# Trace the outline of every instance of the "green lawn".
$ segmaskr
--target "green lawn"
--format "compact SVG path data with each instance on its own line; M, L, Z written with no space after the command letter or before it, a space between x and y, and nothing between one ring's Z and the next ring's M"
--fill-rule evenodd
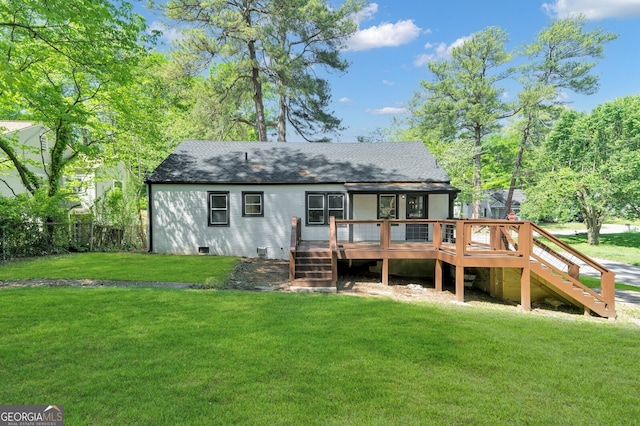
M558 238L588 256L594 258L606 259L637 266L640 266L640 232L632 231L613 234L600 234L600 245L596 246L587 244L587 237L586 233L580 233L576 235L558 236Z
M640 232L632 231L615 234L601 234L601 243L597 246L587 244L587 235L584 229L584 224L579 223L583 231L575 235L557 236L557 238L589 257L596 259L605 259L631 265L640 266ZM582 275L581 282L591 288L600 288L600 280ZM616 283L616 289L625 290L640 291L639 287L620 283ZM554 229L574 229L572 226L577 224L566 224L564 228L559 225L551 226L545 226L544 228L552 231ZM562 251L562 249L546 241L549 245L557 250Z
M89 279L191 283L203 284L207 282L224 282L229 276L239 258L219 256L178 256L141 253L82 253L29 259L0 264L0 280L45 278L56 279L64 278L75 279Z
M0 400L4 404L64 404L66 425L177 424L336 424L378 425L399 424L635 424L640 418L640 362L640 329L628 325L598 320L550 318L449 305L400 303L384 299L321 295L137 288L39 288L0 289Z

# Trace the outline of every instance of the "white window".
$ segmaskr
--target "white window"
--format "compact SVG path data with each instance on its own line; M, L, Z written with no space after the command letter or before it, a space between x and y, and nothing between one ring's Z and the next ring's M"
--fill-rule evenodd
M312 225L327 225L329 222L329 217L333 216L337 219L345 219L345 198L344 194L338 193L307 193L307 224Z
M333 216L337 219L345 219L344 212L344 194L328 194L328 215Z
M209 216L208 225L213 226L229 226L229 192L208 192L208 198Z
M263 192L243 192L243 216L250 217L255 217L264 216L263 199L264 201Z

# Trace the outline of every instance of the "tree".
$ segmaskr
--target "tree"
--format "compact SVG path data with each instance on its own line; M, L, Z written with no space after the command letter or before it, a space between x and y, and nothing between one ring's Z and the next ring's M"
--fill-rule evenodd
M521 208L524 214L533 218L549 217L567 220L578 212L584 219L588 233L588 243L598 245L601 225L608 216L621 214L633 218L640 216L640 190L637 183L637 178L640 174L640 96L631 96L611 101L597 107L589 114L582 114L569 110L563 113L544 143L542 160L540 164L541 176L537 184L527 190L527 199Z
M144 49L141 44L144 25L142 18L133 13L130 3L105 0L62 0L17 2L0 0L0 70L3 76L11 76L0 83L0 111L14 111L12 118L28 119L44 124L51 129L53 143L48 158L43 156L43 166L47 176L44 182L31 170L13 142L0 136L0 149L18 172L27 191L32 194L44 189L52 199L58 194L64 171L81 155L93 156L99 143L106 141L106 134L86 132L101 120L96 117L94 109L107 89L128 83L130 69Z
M505 128L502 132L492 134L487 137L484 143L484 154L482 159L483 177L483 189L503 189L508 186L511 175L511 171L518 151L519 137L518 129L512 126Z
M209 140L257 140L258 138L254 122L255 113L247 101L247 94L250 90L236 90L232 92L227 90L236 78L233 64L215 64L211 67L207 76L183 74L172 60L159 65L159 70L155 74L166 86L172 101L168 103L169 114L164 121L165 137L174 140L196 139ZM221 99L220 94L226 91L228 95Z
M459 153L470 152L465 147L470 143L474 149L471 151L473 168L472 186L473 190L473 217L478 218L480 214L482 183L482 157L485 138L499 128L500 120L513 115L512 109L502 99L503 90L497 84L510 74L503 67L512 57L505 49L507 33L496 27L490 27L473 35L461 45L453 48L451 59L444 61L428 63L428 67L433 77L432 81L421 82L424 94L418 94L416 103L425 102L414 113L413 118L424 131L433 134L437 131L436 143L458 144L460 149L453 149Z
M511 177L506 205L506 210L510 211L513 195L520 173L524 155L528 147L543 140L558 112L557 105L562 103L561 91L569 90L579 94L594 94L598 87L598 76L591 74L591 70L596 64L595 60L603 56L605 43L615 39L615 34L603 32L599 29L588 31L584 29L584 19L579 17L555 21L539 33L535 41L525 47L524 52L529 61L521 67L523 88L519 95L519 101L521 105L520 116L517 125L520 129L520 142Z
M103 117L109 117L104 121L106 128L102 130L110 135L111 141L101 146L101 179L120 181L121 184L106 192L94 208L94 216L97 221L107 225L127 227L137 226L139 239L143 246L146 242L146 232L143 215L143 198L147 195L144 181L146 177L181 140L167 132L168 124L176 118L172 111L176 104L174 95L163 75L167 61L163 55L157 53L146 56L133 70L129 84L117 87L105 94L105 101L99 113Z
M276 88L278 99L278 112L277 125L278 141L286 141L286 126L287 122L293 126L297 133L307 140L311 140L316 133L326 134L340 129L340 120L327 111L330 98L330 88L326 80L318 77L314 74L316 67L331 71L346 72L349 63L340 57L340 51L345 41L357 28L350 16L360 10L363 5L362 1L348 0L337 9L330 8L325 1L313 0L274 0L270 2L271 22L265 26L266 50L271 65L264 63L265 71Z
M163 9L167 17L187 25L174 56L182 65L186 72L197 74L214 65L226 64L228 73L232 78L227 78L216 95L219 103L229 102L238 107L237 112L249 112L242 107L248 93L252 94L253 113L242 116L234 113L233 120L255 127L259 141L267 141L268 128L273 124L267 120L268 112L265 85L277 99L277 116L275 124L279 141L286 141L287 121L304 139L310 139L315 132L329 132L338 128L341 122L326 111L330 99L327 81L314 75L314 66L344 72L348 64L339 57L340 49L347 37L357 29L350 16L362 7L360 0L348 0L337 9L330 7L325 0L216 0L206 3L195 0L170 0Z

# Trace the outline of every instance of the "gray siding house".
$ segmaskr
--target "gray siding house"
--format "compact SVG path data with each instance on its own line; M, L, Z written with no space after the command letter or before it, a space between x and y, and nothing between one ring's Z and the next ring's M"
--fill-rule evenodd
M449 177L421 142L364 143L293 143L184 141L147 178L149 206L149 251L157 253L188 254L206 254L289 259L292 217L301 217L302 239L325 241L329 239L329 216L339 219L445 219L453 216L453 202L459 191L450 185ZM403 224L393 231L409 239L416 230Z

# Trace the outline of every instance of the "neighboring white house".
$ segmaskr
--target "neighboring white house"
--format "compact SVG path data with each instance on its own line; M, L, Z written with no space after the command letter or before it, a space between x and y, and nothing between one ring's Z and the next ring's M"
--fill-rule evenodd
M149 206L149 251L157 253L191 254L204 253L252 257L289 258L292 217L302 217L302 240L329 240L329 216L341 219L418 218L443 219L453 217L453 203L459 191L450 185L449 177L421 142L366 143L292 143L184 141L147 178ZM415 230L408 226L396 229L409 239Z
M484 192L484 198L481 202L481 218L498 219L505 219L510 212L506 212L506 202L508 194L508 190L488 190ZM514 192L510 210L519 217L520 207L523 200L524 202L525 196L521 189L515 189ZM473 205L465 203L462 207L462 213L459 206L454 207L456 216L468 218L472 217Z
M51 130L44 125L28 121L0 121L0 137L9 142L21 160L25 160L30 170L40 179L46 180L47 175L46 167L51 163L50 151L54 142L47 137ZM75 210L84 211L89 210L100 196L112 188L122 185L122 181L110 179L97 182L95 170L100 166L98 164L85 170L74 170L69 174L65 175L62 185L72 189L78 197L79 205ZM0 168L0 195L9 197L23 193L27 191L19 175L4 152L0 151L0 162L5 166Z
M46 136L49 130L46 126L27 121L0 121L0 137L4 139L14 147L16 147L16 154L22 159L27 159L27 161L36 164L42 164L43 161L48 162L50 158L49 153L49 141ZM0 195L8 197L23 193L27 191L22 182L18 173L10 162L4 152L0 151L0 161L2 165L0 168ZM38 178L45 179L46 176L43 168L32 165L28 167Z

